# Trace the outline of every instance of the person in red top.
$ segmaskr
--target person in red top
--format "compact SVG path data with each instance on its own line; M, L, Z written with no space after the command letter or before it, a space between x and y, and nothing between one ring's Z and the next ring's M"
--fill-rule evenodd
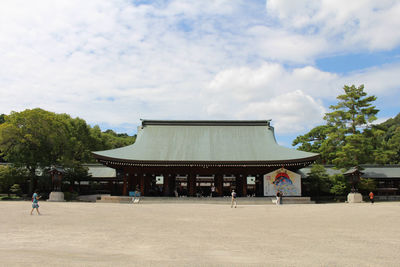
M372 205L374 202L374 195L372 191L369 193L369 197Z

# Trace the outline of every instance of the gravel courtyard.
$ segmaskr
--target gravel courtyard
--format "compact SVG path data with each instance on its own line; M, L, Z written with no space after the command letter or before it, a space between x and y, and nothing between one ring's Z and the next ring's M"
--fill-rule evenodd
M400 203L325 204L291 205L276 206L272 205L239 206L235 209L225 205L207 204L122 204L96 203L52 203L40 201L42 215L29 215L31 202L10 202L2 201L0 205L0 266L197 266L400 266Z

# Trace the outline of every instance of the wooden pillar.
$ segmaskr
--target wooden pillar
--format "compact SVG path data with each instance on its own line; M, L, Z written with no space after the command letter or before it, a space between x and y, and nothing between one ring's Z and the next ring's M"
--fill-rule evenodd
M142 196L144 196L145 192L145 174L141 174L140 177L140 191Z
M214 184L216 188L217 192L218 197L219 196L223 196L223 175L221 174L216 174L214 177Z
M176 174L169 174L170 178L170 195L171 195L175 196L174 191L177 190L176 181Z
M123 187L122 194L123 196L127 196L128 195L127 191L129 190L127 190L128 184L127 182L128 178L128 173L124 173L123 178Z
M239 197L243 197L243 185L242 187L243 181L243 176L238 174L235 175L236 188L236 192Z
M144 189L144 193L145 195L149 195L151 184L151 182L154 177L154 175L150 174L151 175L146 175L144 181L145 185Z
M127 189L128 193L130 191L132 191L133 185L133 173L132 173L128 171L126 172L127 176Z
M137 173L134 173L132 179L133 191L135 191L137 187L140 189L140 179Z
M242 189L243 197L246 197L247 195L247 175L245 175L243 176L242 185Z
M108 181L108 188L110 192L110 194L113 194L114 190L113 185L113 181Z
M195 196L196 192L196 175L192 173L188 175L187 179L188 195L189 196Z
M163 195L166 196L170 196L170 184L171 176L169 175L163 175Z
M264 175L262 174L258 174L257 173L255 182L256 184L256 196L264 196Z

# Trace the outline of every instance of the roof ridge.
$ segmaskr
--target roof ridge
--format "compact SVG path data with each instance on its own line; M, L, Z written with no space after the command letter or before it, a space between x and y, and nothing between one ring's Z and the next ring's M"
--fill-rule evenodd
M271 120L147 120L141 119L143 127L149 125L172 125L193 126L270 126Z

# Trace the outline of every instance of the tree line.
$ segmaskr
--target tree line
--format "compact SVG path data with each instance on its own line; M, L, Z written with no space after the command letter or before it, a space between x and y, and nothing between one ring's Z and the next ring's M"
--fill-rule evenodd
M343 93L337 97L338 103L329 107L331 111L325 114L324 118L325 124L317 126L304 135L300 135L293 141L292 145L303 151L319 153L321 158L313 165L309 177L305 182L307 194L314 196L331 194L336 196L340 195L344 195L350 191L350 186L347 180L341 174L330 176L328 175L323 165L330 164L339 169L345 170L351 167L358 166L364 164L400 164L400 113L395 117L380 124L373 124L379 111L372 103L378 99L374 96L368 96L364 89L364 85L357 86L353 85L349 86L345 85L343 88ZM370 191L376 189L376 184L374 180L370 179L361 179L359 186L360 191Z
M343 86L344 94L337 96L338 104L330 106L331 112L325 114L325 124L317 126L304 135L299 136L293 141L292 145L303 151L319 153L321 156L318 163L325 164L332 164L339 168L346 168L363 164L373 163L378 164L400 164L400 113L396 117L379 124L371 124L376 120L376 116L379 111L376 107L372 105L376 98L375 96L367 96L363 85L357 87L353 85L351 86Z
M28 109L21 112L12 112L8 115L0 114L0 160L8 162L13 164L13 166L3 166L0 170L0 189L4 192L9 193L13 184L29 179L32 183L31 188L36 187L39 178L38 171L47 171L50 166L61 166L68 170L67 177L87 176L87 171L82 167L82 163L86 163L95 162L90 151L98 151L116 148L132 144L135 142L136 136L130 136L126 134L118 134L111 130L107 130L102 132L99 126L92 127L86 123L86 121L80 118L73 118L67 114L59 114L38 108L34 109Z

